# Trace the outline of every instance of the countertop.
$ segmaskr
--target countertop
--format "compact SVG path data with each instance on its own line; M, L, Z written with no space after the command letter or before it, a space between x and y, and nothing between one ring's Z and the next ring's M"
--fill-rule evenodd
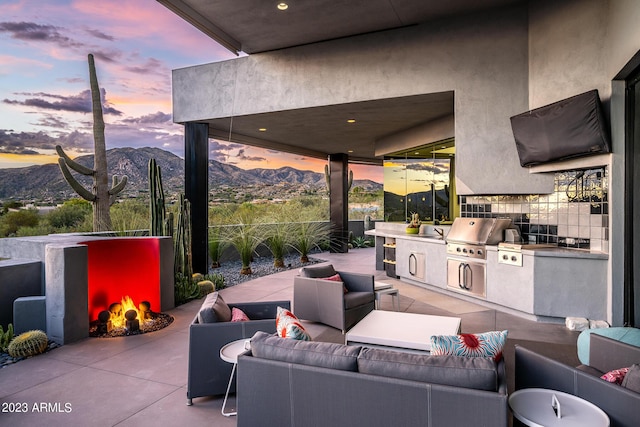
M608 259L608 253L596 251L591 251L584 249L577 249L558 247L540 247L522 248L522 254L540 257L573 258L594 259ZM398 232L394 230L374 230L367 230L364 234L379 237L386 237L414 241L421 241L431 244L437 244L446 245L446 240L437 235L427 234L421 234L415 235ZM487 245L485 248L487 252L498 252L498 245Z

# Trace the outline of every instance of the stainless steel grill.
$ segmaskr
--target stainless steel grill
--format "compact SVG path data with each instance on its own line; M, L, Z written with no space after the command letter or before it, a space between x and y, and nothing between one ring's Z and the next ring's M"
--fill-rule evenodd
M447 253L454 255L482 259L486 259L485 245L495 245L503 240L503 233L505 229L510 227L512 223L510 218L456 218L447 236Z
M494 245L503 240L503 231L511 226L511 219L483 218L456 218L447 236L447 285L449 289L482 297L486 297L486 245Z

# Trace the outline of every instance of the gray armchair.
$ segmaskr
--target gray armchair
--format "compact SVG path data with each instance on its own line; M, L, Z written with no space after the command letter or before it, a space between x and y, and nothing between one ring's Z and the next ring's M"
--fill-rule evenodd
M250 321L241 322L217 321L210 323L200 323L197 314L189 328L189 345L187 391L187 404L191 406L193 397L220 395L225 393L233 365L222 360L219 355L220 349L226 344L235 340L252 337L255 332L260 331L275 333L275 319L278 306L290 309L290 301L269 301L265 302L241 303L229 304L230 308L236 307L240 309L249 317ZM235 391L235 379L230 390Z
M306 267L300 268L300 275L294 278L293 299L293 308L295 315L301 319L318 322L340 329L344 333L374 309L375 300L373 275L336 271L331 264L328 265ZM322 279L336 275L340 275L342 282Z

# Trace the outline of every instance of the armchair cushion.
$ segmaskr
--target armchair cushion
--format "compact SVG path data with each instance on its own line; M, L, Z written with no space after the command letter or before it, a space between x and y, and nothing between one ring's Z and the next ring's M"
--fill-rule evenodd
M217 291L212 293L208 294L199 311L197 317L199 323L205 323L226 322L231 320L232 316L231 309L219 294Z
M344 294L344 299L345 309L348 309L361 306L368 303L373 302L375 298L375 294L367 292L348 292Z
M302 267L299 272L301 277L316 278L328 278L337 274L332 264L327 265L314 266L306 267Z

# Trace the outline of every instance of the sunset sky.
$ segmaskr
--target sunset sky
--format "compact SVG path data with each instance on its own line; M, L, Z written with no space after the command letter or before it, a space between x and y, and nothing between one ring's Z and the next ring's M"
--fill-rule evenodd
M171 69L230 59L236 57L154 0L0 0L0 168L19 167L58 161L54 149L56 144L61 144L72 157L93 152L92 120L87 58L88 53L94 54L99 83L103 92L106 148L152 146L162 148L183 157L184 151L183 127L171 122ZM245 169L288 166L321 172L326 162L222 141L211 140L209 158L235 165ZM382 182L382 168L353 165L354 177Z

